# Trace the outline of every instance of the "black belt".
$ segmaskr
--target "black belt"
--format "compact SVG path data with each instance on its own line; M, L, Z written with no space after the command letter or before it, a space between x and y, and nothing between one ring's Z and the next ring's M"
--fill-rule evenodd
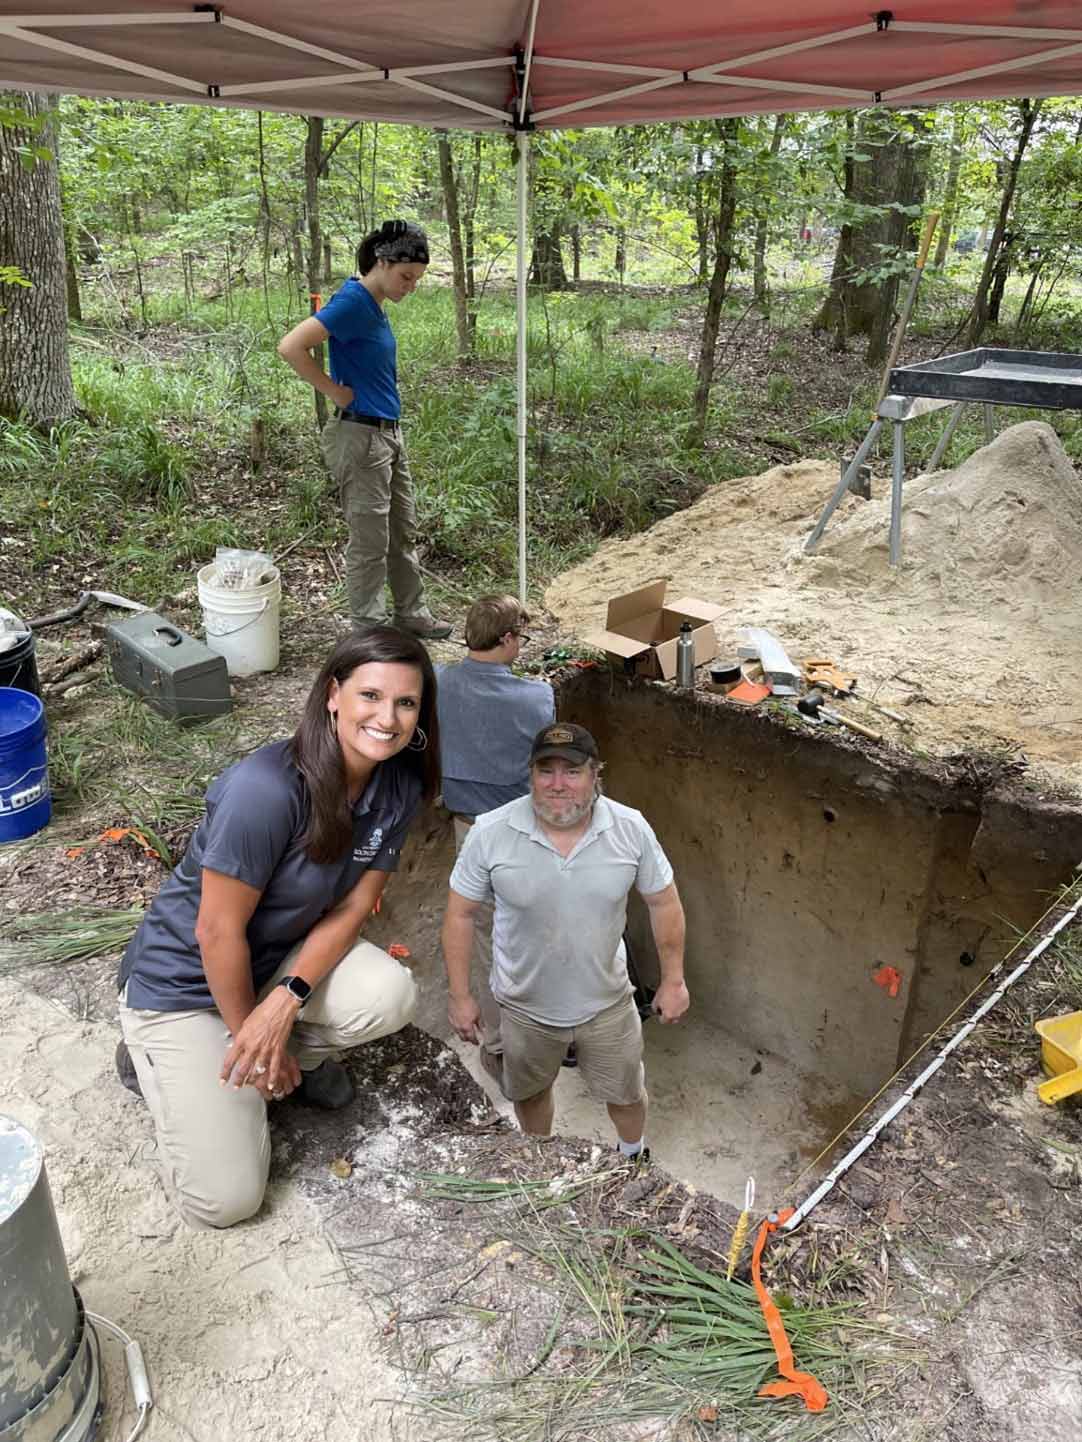
M336 408L336 414L339 419L346 421L370 425L382 430L398 430L399 422L393 419L372 415L357 413L352 411Z

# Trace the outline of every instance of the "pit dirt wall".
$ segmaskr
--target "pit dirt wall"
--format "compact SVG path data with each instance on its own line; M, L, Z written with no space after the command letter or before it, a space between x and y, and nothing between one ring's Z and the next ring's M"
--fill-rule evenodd
M763 713L743 712L708 694L691 698L659 685L586 670L561 687L559 716L586 725L599 739L607 794L645 812L673 863L688 919L687 969L694 1007L720 1028L864 1096L875 1090L969 992L1051 902L1051 895L1082 859L1082 807L1049 801L1013 782L996 788L994 766L927 764L907 753L796 730ZM640 954L657 966L643 907L633 907L632 933Z

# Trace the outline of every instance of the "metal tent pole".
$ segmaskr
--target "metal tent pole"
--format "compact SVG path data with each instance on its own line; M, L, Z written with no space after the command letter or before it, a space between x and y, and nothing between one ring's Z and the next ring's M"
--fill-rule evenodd
M526 518L527 496L526 444L527 440L527 292L526 251L529 145L527 131L520 129L516 134L517 154L517 266L516 289L517 311L517 422L518 506L518 589L520 602L525 605L527 598L527 533Z

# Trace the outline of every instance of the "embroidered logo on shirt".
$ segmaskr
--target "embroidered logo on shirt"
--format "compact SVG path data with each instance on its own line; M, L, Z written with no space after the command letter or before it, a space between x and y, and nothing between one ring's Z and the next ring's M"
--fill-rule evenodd
M371 861L378 853L381 848L383 840L383 831L382 827L377 826L362 846L354 849L353 856L354 862L364 862Z

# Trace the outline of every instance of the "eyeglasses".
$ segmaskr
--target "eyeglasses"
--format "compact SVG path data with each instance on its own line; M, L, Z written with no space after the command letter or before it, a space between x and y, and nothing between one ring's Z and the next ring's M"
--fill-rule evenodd
M532 640L532 636L528 633L521 631L515 631L511 633L518 638L523 644L527 644Z

